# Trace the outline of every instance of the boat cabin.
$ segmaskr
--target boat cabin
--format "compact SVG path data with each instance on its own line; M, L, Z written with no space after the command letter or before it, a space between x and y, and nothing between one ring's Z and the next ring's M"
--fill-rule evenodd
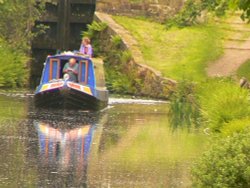
M58 80L62 80L64 75L63 70L65 64L72 58L76 59L76 60L78 64L78 71L79 69L78 76L78 83L82 85L87 85L91 87L95 87L95 81L94 68L93 63L91 59L76 55L57 55L53 56L48 56L44 66L43 73L41 79L41 83L39 84L45 84L51 82L57 81Z

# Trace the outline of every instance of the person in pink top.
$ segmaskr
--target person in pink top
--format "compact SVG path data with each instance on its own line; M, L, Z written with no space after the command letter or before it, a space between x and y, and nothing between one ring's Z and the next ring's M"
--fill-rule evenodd
M81 44L80 49L79 48L80 53L87 55L90 57L94 56L93 55L93 50L92 48L90 39L88 37L84 37Z

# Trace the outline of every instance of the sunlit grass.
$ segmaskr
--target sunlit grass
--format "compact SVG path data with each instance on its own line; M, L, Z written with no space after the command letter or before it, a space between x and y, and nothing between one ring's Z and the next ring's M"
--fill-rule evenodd
M250 80L250 60L246 61L244 64L243 63L237 71L237 75L239 78L244 77L248 80Z
M143 55L145 63L146 64L162 72L164 76L176 79L182 79L183 77L195 80L203 80L206 76L205 69L210 61L212 61L219 57L223 52L222 45L222 40L223 32L215 24L191 27L180 29L174 28L170 30L166 30L165 26L158 23L142 20L118 16L113 17L120 24L128 30L129 30L139 43L139 47Z
M213 129L215 131L221 131L234 122L237 121L237 124L240 124L240 121L246 122L246 120L250 115L249 91L241 88L232 81L228 80L214 79L215 80L210 80L200 86L199 100L201 108L201 112L206 121L206 125Z

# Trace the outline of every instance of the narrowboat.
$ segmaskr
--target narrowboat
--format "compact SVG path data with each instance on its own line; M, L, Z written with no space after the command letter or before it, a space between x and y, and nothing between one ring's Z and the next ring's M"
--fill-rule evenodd
M78 53L68 52L63 52L65 53L57 54L52 56L48 56L44 65L43 71L40 83L35 92L34 101L36 107L47 108L79 109L82 110L98 110L102 109L106 107L108 102L108 92L105 86L105 82L103 70L102 61L93 59ZM73 57L78 65L77 76L77 81L70 81L69 76L65 76L64 69L65 66Z

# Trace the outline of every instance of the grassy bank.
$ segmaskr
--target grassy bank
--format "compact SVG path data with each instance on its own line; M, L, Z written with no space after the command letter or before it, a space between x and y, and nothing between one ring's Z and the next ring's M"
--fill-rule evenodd
M248 60L248 61L241 65L239 69L237 70L237 74L238 78L244 77L248 80L250 80L250 60Z
M198 81L206 78L206 74L205 69L209 63L219 57L223 53L222 44L223 46L222 38L224 34L220 28L214 24L203 25L190 27L181 29L173 28L169 30L163 25L145 20L123 17L119 16L115 16L114 19L132 34L138 42L144 58L145 64L146 64L162 72L164 76L179 80L185 77L186 78Z
M188 27L181 29L173 28L168 31L164 25L146 20L115 16L114 19L131 33L139 43L139 47L142 52L145 63L146 64L162 72L164 76L179 80L179 84L172 99L171 107L172 113L176 115L173 118L174 127L179 126L175 123L183 124L180 126L202 125L216 132L221 132L226 135L242 130L249 122L249 117L250 113L248 97L248 91L240 88L233 80L227 79L212 79L207 77L205 70L209 63L216 59L223 54L223 37L230 35L225 28L230 28L228 24L222 24L218 25L214 23L203 25ZM248 78L249 62L239 69L238 74ZM191 84L192 80L196 84Z
M233 133L240 131L249 125L250 121L249 120L250 112L249 91L245 89L240 88L238 84L237 86L234 81L229 79L214 79L208 81L204 83L200 83L198 87L199 87L198 92L198 99L203 120L205 126L210 128L214 131L224 133L222 134L229 135Z

